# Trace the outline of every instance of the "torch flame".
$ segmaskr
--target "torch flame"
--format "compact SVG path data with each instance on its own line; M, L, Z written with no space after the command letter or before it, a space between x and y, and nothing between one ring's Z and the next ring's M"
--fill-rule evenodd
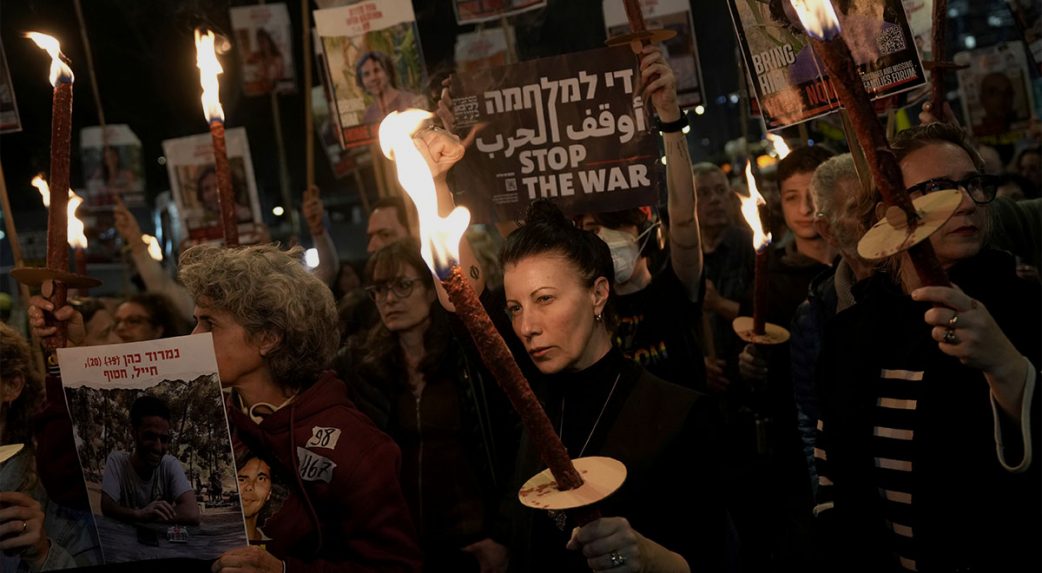
M50 203L50 195L49 186L42 173L37 175L31 180L31 184L39 191L42 197L42 201L45 207L49 209ZM74 196L73 192L70 188L69 193L70 198Z
M417 207L420 229L421 253L430 268L436 272L440 269L447 270L459 260L459 243L470 221L470 213L466 208L457 207L446 217L441 217L438 212L437 197L432 174L424 156L412 139L413 135L433 114L424 110L410 109L403 112L391 112L381 123L379 129L379 142L384 155L395 162L399 182Z
M67 207L67 239L70 246L75 248L86 249L88 245L85 233L85 226L83 222L77 218L75 213L77 209L84 201L82 197L70 191L70 195Z
M753 233L753 245L757 252L771 243L771 233L764 233L758 206L766 204L765 200L758 192L750 161L746 166L745 173L749 191L748 196L738 194L741 204L741 212Z
M49 79L52 87L56 86L59 81L66 83L72 83L74 80L74 75L71 69L63 60L64 55L61 53L60 44L57 39L51 36L35 32L29 32L24 35L33 41L36 45L50 54L51 58L50 74Z
M784 159L791 151L791 150L783 138L772 133L768 133L766 137L771 142L779 160Z
M223 73L223 69L216 55L215 46L215 36L212 31L208 31L204 34L197 28L195 34L195 41L197 53L197 66L200 71L200 82L202 89L201 100L205 116L209 122L219 121L223 122L225 117L219 98L219 84L218 75Z
M792 6L795 10L804 29L811 36L820 40L829 40L840 34L841 30L838 18L830 0L790 0Z
M148 247L148 254L153 259L161 262L163 258L162 250L156 237L146 234L142 234L141 239Z

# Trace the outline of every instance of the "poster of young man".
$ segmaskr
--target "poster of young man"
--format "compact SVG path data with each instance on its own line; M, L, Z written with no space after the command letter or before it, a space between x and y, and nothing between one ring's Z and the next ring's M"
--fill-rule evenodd
M648 107L639 95L637 61L628 45L557 56L455 76L452 89L456 131L468 145L465 156L454 169L456 197L470 208L477 221L520 219L531 201L548 197L567 213L610 211L654 203L656 198L654 164L658 162L658 144L651 131Z
M277 3L230 8L230 18L242 67L243 87L246 96L264 95L274 91L278 93L291 93L295 91L295 75L292 53L292 35L288 10L285 4Z
M1011 145L1023 138L1031 120L1034 100L1030 82L1030 72L1023 42L1010 42L975 50L960 52L954 55L954 62L968 67L956 71L964 115L971 131L981 143L992 145Z
M223 236L212 136L208 133L162 141L173 194L187 241L193 244L221 240ZM258 233L263 222L261 215L251 156L245 128L226 129L225 137L235 199L234 207L239 229L240 243L248 244L259 241Z
M0 46L0 134L18 132L22 129L13 85L7 62L6 55L1 44Z
M696 37L691 12L691 4L686 0L644 0L640 3L648 28L670 29L676 32L676 36L663 42L668 63L674 72L677 82L678 102L682 108L692 108L705 102L705 98ZM604 0L603 11L608 38L630 31L623 0Z
M415 18L410 0L368 0L348 6L314 11L317 34L321 40L332 96L333 116L337 124L342 146L346 148L372 143L376 140L379 124L388 113L413 108L427 109L426 75Z
M775 129L824 115L839 108L838 96L829 83L822 64L815 56L790 3L786 0L727 0L752 86L768 129ZM927 80L900 0L853 0L846 4L846 11L837 10L843 36L857 65L866 89L874 100L923 86Z
M80 461L106 564L169 558L215 559L227 550L247 544L243 513L236 491L237 475L211 334L196 335L125 344L59 349L58 357Z
M481 29L470 33L462 33L457 36L455 47L455 64L457 73L465 73L489 67L506 65L508 56L508 38L502 27Z
M86 191L85 204L89 209L111 208L119 197L129 208L145 206L144 192L145 188L144 167L141 141L127 124L113 124L105 127L97 126L83 128L80 133L81 160Z
M453 0L453 6L456 16L457 23L460 25L473 24L496 19L546 7L548 0Z

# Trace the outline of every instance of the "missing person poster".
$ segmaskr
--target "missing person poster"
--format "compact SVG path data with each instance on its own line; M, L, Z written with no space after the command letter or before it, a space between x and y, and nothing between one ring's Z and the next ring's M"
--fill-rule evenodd
M248 544L243 510L237 490L236 466L211 334L203 334L125 344L58 349L58 359L80 460L106 564L165 558L215 559L228 550Z
M5 53L2 44L0 44L0 133L9 133L21 131L21 124L13 85Z
M413 108L428 109L426 75L415 18L410 0L367 0L348 6L314 11L317 33L321 40L332 96L332 109L342 146L346 148L376 142L379 124L388 113Z
M185 237L190 244L223 240L223 230L221 224L219 194L212 138L208 133L162 141L163 148L172 189ZM234 208L239 229L240 243L247 244L258 242L263 220L260 213L259 201L250 151L245 128L226 129L225 134L228 158L235 199Z
M455 128L468 147L464 157L454 170L456 196L472 210L477 221L521 219L529 203L538 198L549 198L568 214L616 210L655 203L656 196L654 164L659 160L657 138L651 133L648 109L639 93L637 63L628 45L557 56L455 76L452 87Z
M274 3L230 8L230 15L237 51L240 57L244 93L248 96L264 95L272 92L281 93L291 93L295 91L295 74L293 64L293 41L288 10L284 3Z
M508 39L504 29L497 26L497 28L485 28L469 33L462 33L457 36L455 47L455 68L457 73L464 73L490 67L506 65L508 61Z
M86 193L85 202L86 206L93 209L111 207L120 199L130 208L145 206L144 190L145 186L143 153L141 141L127 124L113 124L103 128L99 126L85 127L80 132L80 147Z
M670 29L677 33L674 37L663 42L666 58L676 77L679 106L683 108L691 108L705 103L705 97L697 44L689 0L642 0L640 3L648 28ZM623 0L604 0L603 11L608 37L620 35L630 31Z
M754 91L768 129L774 129L801 122L832 112L840 107L835 89L830 85L822 63L815 56L790 3L783 0L728 0L738 39ZM850 49L867 91L873 99L880 99L924 85L926 80L921 62L900 0L854 0L848 4L846 12L837 10L844 38Z
M528 11L543 8L547 5L547 0L453 0L453 5L458 25L472 24L514 15Z
M1027 57L1022 42L1010 42L975 50L960 52L953 56L953 62L967 67L956 71L964 115L972 133L980 143L991 145L1003 145L1014 144L1024 137L1031 120L1034 103Z
M1037 0L1006 0L1018 29L1028 50L1029 55L1038 74L1042 74L1042 7Z

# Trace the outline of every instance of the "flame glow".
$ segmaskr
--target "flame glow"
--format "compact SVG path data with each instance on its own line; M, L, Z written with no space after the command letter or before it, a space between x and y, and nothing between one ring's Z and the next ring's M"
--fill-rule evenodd
M215 34L211 31L207 31L204 35L198 28L195 32L195 42L197 53L197 66L200 71L200 82L202 89L201 100L205 116L209 122L218 121L223 122L225 117L219 96L219 81L218 76L223 73L223 68L217 58L215 48Z
M85 226L83 222L77 218L75 213L77 209L84 201L82 197L70 191L70 195L67 207L67 239L70 246L75 248L86 249L88 245L87 239L85 235Z
M460 241L470 221L470 212L465 208L457 207L446 217L441 217L438 212L437 197L432 174L425 158L413 140L413 134L434 115L424 110L410 109L403 112L391 112L381 123L379 129L380 146L385 156L394 161L399 181L417 207L420 229L421 253L430 268L435 271L446 271L458 262Z
M49 209L50 203L50 193L49 186L42 173L37 175L31 180L31 184L40 192L44 206ZM70 188L69 193L70 198L74 196L73 192Z
M738 193L741 204L741 212L753 233L753 248L758 251L771 243L771 234L764 232L758 206L767 204L757 189L755 178L752 172L751 162L746 164L745 174L749 192L748 197Z
M59 41L54 37L36 32L30 32L24 35L33 41L39 47L48 52L51 57L51 63L49 80L52 86L56 86L59 81L69 83L74 82L74 75L70 67L63 62Z
M766 137L772 144L779 160L784 159L791 151L791 150L783 138L772 133L768 133Z
M841 33L840 23L830 0L790 0L792 6L795 10L803 27L808 34L820 40L830 40Z
M162 250L156 237L146 234L142 234L141 239L148 247L148 253L152 259L159 261L163 260Z

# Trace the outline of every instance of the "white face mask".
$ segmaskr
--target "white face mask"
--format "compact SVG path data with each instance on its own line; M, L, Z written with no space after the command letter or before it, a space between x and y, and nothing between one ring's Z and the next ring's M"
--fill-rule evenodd
M627 233L622 231L601 227L597 234L608 246L611 253L614 268L616 285L627 282L633 275L640 253L650 236L652 231L659 225L655 223L635 238ZM643 242L638 245L637 241L643 238Z

